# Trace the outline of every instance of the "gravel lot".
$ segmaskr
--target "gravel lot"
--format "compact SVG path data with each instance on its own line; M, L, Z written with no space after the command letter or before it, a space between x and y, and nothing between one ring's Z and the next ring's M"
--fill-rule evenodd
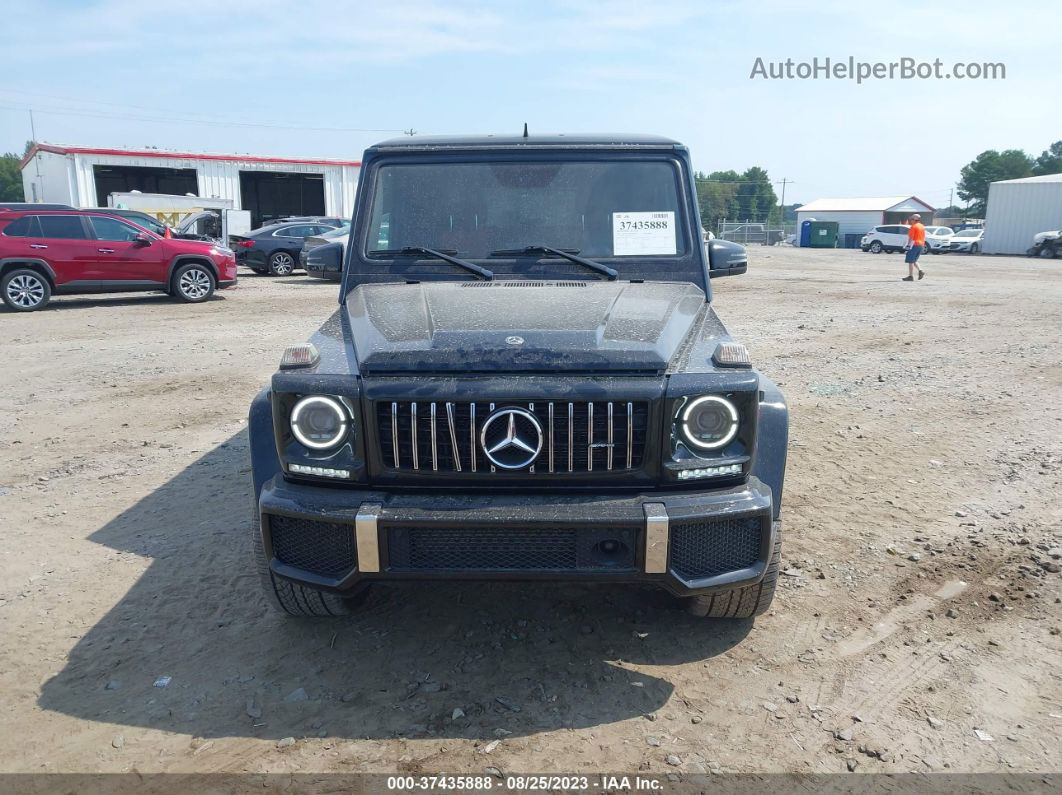
M0 593L0 769L7 771L484 771L812 772L1059 771L1062 712L1059 557L1062 553L1062 263L1014 258L927 256L925 281L905 284L902 257L841 251L754 248L749 275L715 282L717 311L789 397L793 425L785 501L784 574L773 611L756 622L709 623L689 617L666 596L640 590L470 584L380 588L357 620L289 623L267 611L250 565L245 417L250 400L272 373L284 344L305 339L334 308L336 287L300 276L273 280L252 275L204 306L179 305L162 296L73 297L33 315L0 314L0 522L3 528Z

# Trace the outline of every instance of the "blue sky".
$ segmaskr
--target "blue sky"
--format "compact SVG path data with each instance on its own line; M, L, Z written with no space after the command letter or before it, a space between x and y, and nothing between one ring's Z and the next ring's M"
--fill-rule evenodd
M788 178L787 201L821 197L913 194L943 206L962 166L984 149L1022 148L1035 155L1062 136L1058 49L1037 39L1062 21L1057 2L927 4L923 1L866 4L821 0L813 4L692 0L488 2L429 0L343 3L323 0L148 3L141 0L45 1L8 6L4 11L5 77L0 83L0 149L19 152L30 135L28 107L34 107L38 140L60 143L357 159L366 145L408 128L427 133L518 132L526 120L532 132L645 132L669 135L688 144L700 170L767 168L773 179ZM906 56L922 61L1003 62L1006 80L767 81L749 78L755 59L805 61L814 57L889 62Z

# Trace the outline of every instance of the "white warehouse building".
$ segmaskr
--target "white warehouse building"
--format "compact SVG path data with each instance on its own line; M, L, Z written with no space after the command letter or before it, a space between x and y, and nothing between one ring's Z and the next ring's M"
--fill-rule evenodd
M150 149L136 150L85 147L35 143L21 163L25 201L68 204L78 208L107 206L110 193L136 190L144 193L185 194L233 201L233 209L249 210L254 227L272 218L295 215L320 215L350 217L353 213L355 193L361 162L328 159L269 157L232 154L201 154Z
M930 225L935 209L915 196L893 196L889 197L827 198L818 199L796 209L798 234L804 220L833 221L838 223L838 247L846 247L846 235L854 235L861 237L876 226L884 224L903 224L912 213L919 213L924 224Z
M985 230L983 242L983 251L988 254L1024 254L1032 245L1034 235L1040 232L1058 230L1062 225L1062 173L994 182L990 184L985 219Z

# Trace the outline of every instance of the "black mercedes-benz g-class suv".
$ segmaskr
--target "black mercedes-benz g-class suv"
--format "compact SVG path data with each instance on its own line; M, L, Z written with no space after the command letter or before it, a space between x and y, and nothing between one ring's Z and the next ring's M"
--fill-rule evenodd
M788 412L778 387L751 367L746 348L731 338L711 307L710 278L746 271L745 248L725 241L703 241L688 149L667 138L616 135L398 139L366 150L350 242L344 255L339 308L309 341L286 349L277 373L250 406L249 430L254 492L253 540L267 598L287 614L323 616L346 613L366 586L380 580L491 579L652 583L691 600L692 613L714 617L750 617L766 611L775 590L781 546L779 512L787 449Z

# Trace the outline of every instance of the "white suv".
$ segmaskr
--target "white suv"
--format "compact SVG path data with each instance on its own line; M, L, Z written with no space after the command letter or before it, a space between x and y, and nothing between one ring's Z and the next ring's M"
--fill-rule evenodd
M909 226L901 224L876 226L862 238L860 246L864 252L869 251L873 253L904 251L908 244L908 236ZM941 253L949 249L950 239L954 233L949 227L935 226L926 226L926 253Z
M862 238L860 247L864 252L869 251L873 253L892 252L902 251L906 248L908 240L908 226L901 224L883 225L875 227Z

